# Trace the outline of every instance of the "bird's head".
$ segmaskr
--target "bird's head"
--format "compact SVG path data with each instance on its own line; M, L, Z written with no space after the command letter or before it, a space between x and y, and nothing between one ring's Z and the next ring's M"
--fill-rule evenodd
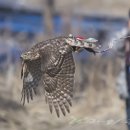
M34 52L36 53L29 51L27 52L25 52L21 54L21 59L25 61L30 61L38 59L40 57L39 53Z

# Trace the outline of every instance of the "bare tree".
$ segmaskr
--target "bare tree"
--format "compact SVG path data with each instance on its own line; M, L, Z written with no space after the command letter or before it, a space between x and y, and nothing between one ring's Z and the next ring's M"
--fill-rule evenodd
M54 30L53 26L53 22L54 8L54 0L44 0L44 6L45 4L43 11L45 25L45 29L47 37L49 36L49 37L53 34Z

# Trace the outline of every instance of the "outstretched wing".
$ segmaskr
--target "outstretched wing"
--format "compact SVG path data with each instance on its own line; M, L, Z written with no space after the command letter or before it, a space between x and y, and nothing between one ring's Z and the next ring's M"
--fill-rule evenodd
M23 106L25 104L25 100L27 100L28 103L30 99L33 100L33 96L34 94L36 95L38 91L37 90L39 89L37 89L39 85L42 75L41 68L41 60L39 59L31 61L26 61L24 62L23 60L23 63L21 75L23 78L23 83L22 94L21 101L23 102Z
M24 105L26 99L28 103L30 99L33 99L33 95L37 94L38 86L42 81L43 87L41 87L45 89L45 97L47 102L48 102L51 113L52 113L53 105L54 107L58 117L60 116L59 111L60 108L64 116L67 112L65 111L70 112L70 111L69 107L72 105L71 100L73 93L73 85L74 79L75 67L72 52L72 50L70 46L65 44L64 40L59 42L57 38L57 40L51 41L49 41L54 43L50 44L45 44L38 49L39 53L39 58L33 59L35 58L31 58L34 60L27 60L23 61L23 63L21 75L23 78L23 83L22 96L21 100L22 100Z
M43 74L43 82L45 89L45 97L46 101L49 105L50 112L52 113L53 109L53 105L54 107L58 117L60 116L60 108L64 116L65 114L66 116L66 110L69 114L70 111L69 106L71 106L72 105L71 100L73 93L73 87L74 79L75 67L73 58L72 51L68 50L70 49L64 48L61 49L53 46L53 50L50 46L51 51L48 49L45 50L49 50L45 53L45 51L43 52L42 56L42 64L41 62L42 67L42 71L46 73ZM46 56L47 58L46 60L45 58ZM43 60L45 59L45 61Z

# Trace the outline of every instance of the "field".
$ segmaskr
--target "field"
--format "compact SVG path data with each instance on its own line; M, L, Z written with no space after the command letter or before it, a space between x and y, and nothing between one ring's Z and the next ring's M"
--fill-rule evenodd
M122 60L115 57L113 58L100 58L99 56L93 57L93 55L90 59L86 59L88 62L76 60L76 65L75 84L74 91L73 105L71 109L71 113L64 117L62 114L60 118L57 118L55 112L51 115L48 109L48 105L45 103L44 96L37 97L32 101L24 106L20 103L22 83L20 79L19 71L20 67L17 67L17 73L12 73L11 80L7 80L9 85L7 86L4 79L1 76L0 99L0 128L3 130L43 130L52 130L50 129L56 130L60 129L61 130L67 130L69 129L74 130L87 129L85 130L95 129L104 130L102 129L111 130L126 129L125 113L125 108L124 101L119 98L116 88L116 79L121 67Z

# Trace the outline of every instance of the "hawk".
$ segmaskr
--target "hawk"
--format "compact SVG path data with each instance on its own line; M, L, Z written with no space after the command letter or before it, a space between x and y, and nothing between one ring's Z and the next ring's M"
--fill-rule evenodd
M97 42L96 40L91 38L87 39L84 39L80 37L74 37L71 35L67 37L58 37L51 39L38 43L32 47L32 48L25 52L21 54L22 63L21 78L23 78L23 82L22 95L21 99L24 105L26 100L29 104L30 99L33 100L34 95L38 95L39 92L42 88L44 91L46 101L49 105L50 112L52 113L54 108L58 117L60 116L60 109L63 114L65 117L66 113L66 112L70 113L70 106L72 106L72 104L71 100L73 96L74 75L75 73L75 65L72 53L83 49L84 48L89 51L95 53L97 52L93 50L97 47L95 43Z

